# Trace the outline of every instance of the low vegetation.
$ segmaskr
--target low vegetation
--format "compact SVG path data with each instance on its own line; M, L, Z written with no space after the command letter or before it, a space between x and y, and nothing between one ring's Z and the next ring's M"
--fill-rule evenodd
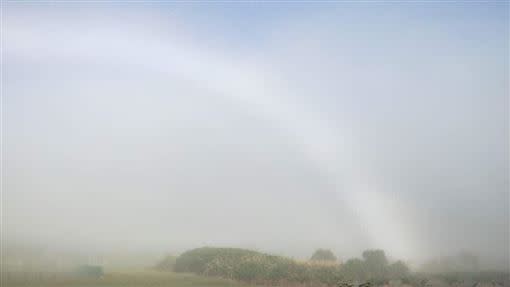
M188 251L178 256L166 256L150 270L128 269L111 269L96 265L82 265L77 268L64 271L52 271L48 269L3 269L0 286L81 287L114 287L118 286L155 287L171 286L178 287L240 287L261 286L302 287L447 287L495 287L510 286L510 277L508 271L498 272L479 271L461 272L444 271L435 273L429 272L410 272L409 268L401 261L389 262L383 250L366 250L361 257L347 260L343 265L335 261L328 261L321 257L306 261L297 261L289 258L267 254L245 249L204 247Z
M337 262L337 258L331 250L327 249L317 249L311 257L310 260L313 261L333 262Z
M389 264L383 250L368 250L363 253L363 259L354 259L347 261L345 265L335 264L316 264L312 261L306 262L298 262L289 258L261 253L249 250L232 248L217 248L205 247L187 251L176 259L174 270L178 272L188 272L206 276L211 276L237 280L251 284L270 285L302 284L309 286L333 286L345 281L370 281L376 283L391 279L405 279L409 274L409 269L401 262Z
M437 273L425 273L421 272L414 274L414 278L420 278L420 282L431 281L438 281L443 282L448 285L452 285L457 286L461 283L471 282L471 286L470 287L475 285L475 283L490 283L490 287L505 286L510 286L510 275L508 271L478 271L448 272L444 271Z

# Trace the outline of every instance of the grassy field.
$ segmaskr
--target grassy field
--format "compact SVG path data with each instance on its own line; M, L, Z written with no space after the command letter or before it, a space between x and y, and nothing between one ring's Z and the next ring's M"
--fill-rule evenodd
M69 278L54 276L35 275L13 278L5 278L8 276L4 276L1 287L16 286L51 287L62 286L71 287L76 286L85 287L114 287L118 286L129 287L160 287L158 286L172 287L250 287L248 285L232 281L222 279L202 277L196 275L168 272L149 271L147 270L140 271L122 271L106 273L103 277L98 279L76 278Z

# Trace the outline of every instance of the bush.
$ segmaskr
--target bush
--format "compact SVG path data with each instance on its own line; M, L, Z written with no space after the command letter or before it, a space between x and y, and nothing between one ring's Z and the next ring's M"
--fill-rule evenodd
M233 248L215 248L205 247L187 251L176 259L174 271L179 272L189 272L207 276L214 276L247 282L252 284L269 285L279 285L300 284L308 286L336 286L339 282L354 281L360 282L368 280L373 283L382 284L393 276L401 279L409 275L409 270L403 262L397 262L389 265L383 251L377 250L363 252L364 259L350 259L344 265L330 264L323 264L298 262L288 258L265 254L249 250Z
M360 281L364 280L368 277L368 273L366 269L365 262L360 259L356 258L354 259L350 259L346 261L341 270L344 277L349 280L354 281Z
M218 248L205 247L191 250L184 253L176 259L174 271L179 272L188 272L202 274L207 270L209 264L214 261L214 264L232 265L236 262L240 262L242 258L257 255L257 252L248 250L233 248Z
M331 250L325 249L317 249L312 256L310 260L315 261L333 261L333 262L337 260L337 258Z
M401 261L398 261L388 266L387 275L392 279L401 279L409 277L410 271L407 265Z
M378 281L384 281L390 278L387 278L389 274L388 273L388 261L385 254L384 250L365 250L362 254L364 261L365 269L370 279L374 279Z
M330 286L335 285L340 282L344 278L341 274L338 266L328 265L330 266L318 265L310 265L308 271L310 274L310 281L315 282L319 282L326 285Z
M328 285L335 285L340 277L339 266L333 266L299 263L291 259L283 257L270 255L248 250L231 248L211 248L207 247L187 251L177 258L175 265L175 272L190 272L202 275L223 277L251 283L264 284L277 284L281 282L304 283L318 283Z

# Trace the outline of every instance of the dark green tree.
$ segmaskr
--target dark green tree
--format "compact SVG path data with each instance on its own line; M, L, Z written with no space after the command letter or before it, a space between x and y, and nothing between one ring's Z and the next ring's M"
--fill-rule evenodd
M315 261L336 261L337 259L337 258L331 250L327 249L317 249L312 255L310 260Z
M366 271L368 272L370 279L383 279L387 277L387 273L388 261L385 254L384 250L365 250L362 254L364 260Z
M391 279L402 279L408 277L410 273L410 271L408 267L405 263L401 261L398 261L393 263L388 266L388 274Z
M356 258L347 260L343 265L342 264L341 271L343 277L349 280L356 281L361 281L366 279L368 275L366 268L365 263L363 260Z

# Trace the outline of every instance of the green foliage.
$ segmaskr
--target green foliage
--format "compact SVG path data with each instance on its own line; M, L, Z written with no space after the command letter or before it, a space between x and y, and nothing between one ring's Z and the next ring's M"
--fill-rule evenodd
M345 262L345 263L342 267L342 271L345 277L350 280L353 281L359 281L363 280L368 277L368 273L366 269L366 265L364 261L360 259L356 258L354 259L350 259Z
M218 248L205 247L191 250L184 253L176 259L174 271L179 272L190 272L200 274L204 274L208 269L217 270L224 268L225 267L217 267L211 266L211 264L231 266L235 265L235 263L242 261L243 258L257 255L259 253L254 251L234 248Z
M337 258L331 250L327 249L317 249L311 257L311 259L309 260L316 261L336 261L337 259Z
M369 275L371 279L382 279L387 277L387 273L388 261L385 254L384 250L366 250L361 254L364 260L365 268Z
M314 282L318 282L330 286L335 285L342 281L343 277L340 271L339 266L331 265L309 265L308 269L309 277L309 281Z
M399 261L389 265L383 250L368 250L363 253L363 259L350 259L344 265L332 264L324 264L325 260L316 261L316 259L306 263L279 256L274 256L249 250L230 248L214 248L206 247L187 251L177 258L175 264L175 272L188 272L208 276L213 276L237 280L254 284L268 285L303 284L309 286L334 286L341 282L347 281L351 282L355 281L360 282L368 280L376 284L382 284L391 278L396 279L406 278L409 274L409 270L405 264ZM320 259L326 253L320 252Z
M405 263L401 261L398 261L391 264L388 267L388 274L389 278L394 279L403 279L408 277L410 273L410 271L408 267Z
M449 283L449 284L470 281L470 282L493 283L497 283L500 285L505 286L510 283L510 273L507 271L475 271L471 272L465 271L463 272L442 272L436 273L422 272L414 273L412 277L420 278L425 281L430 280L437 280Z
M190 272L202 275L222 277L257 284L277 284L283 282L306 283L313 283L329 285L333 285L341 278L340 267L337 265L319 265L300 263L288 258L260 253L253 251L241 249L227 248L210 248L206 247L192 250L184 253L176 259L175 271L180 272Z

